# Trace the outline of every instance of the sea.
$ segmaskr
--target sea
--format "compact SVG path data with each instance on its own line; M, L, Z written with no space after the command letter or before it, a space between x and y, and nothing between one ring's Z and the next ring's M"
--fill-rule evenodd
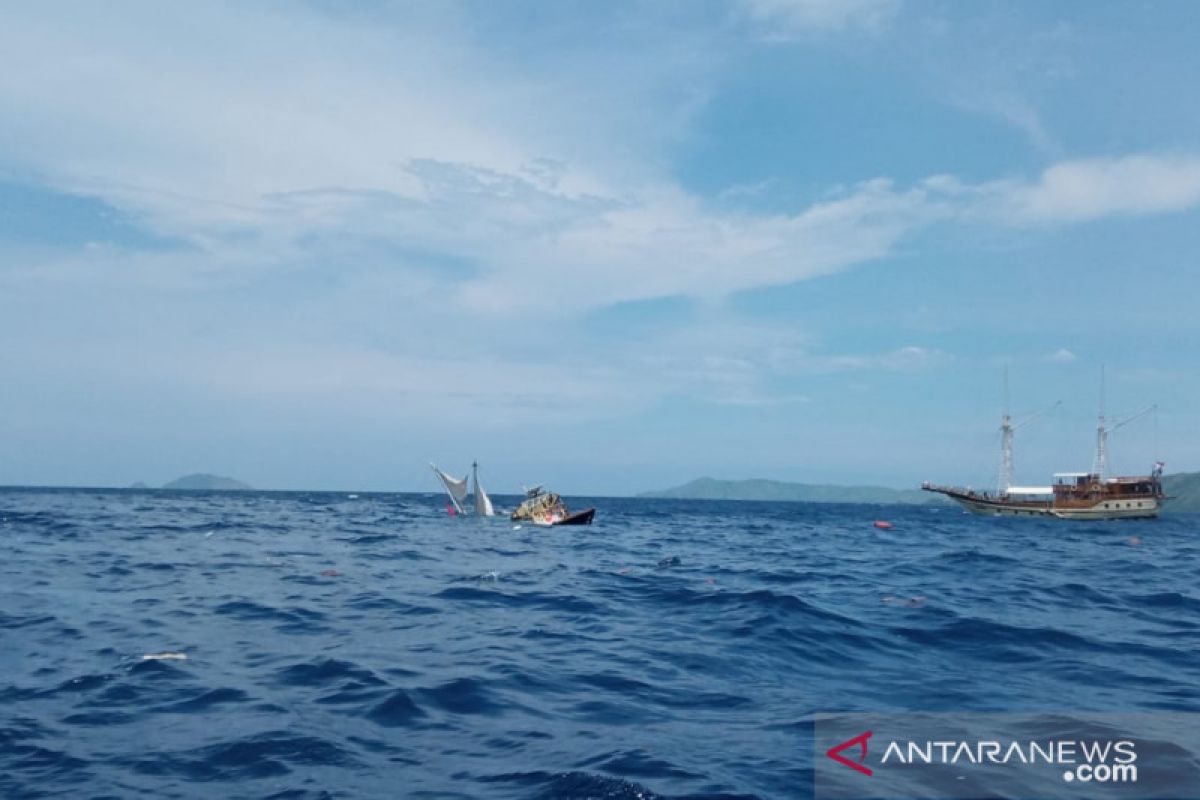
M811 798L814 794L814 718L822 713L999 712L1200 712L1200 515L1166 515L1157 520L1092 522L974 517L950 506L891 506L571 497L570 507L599 509L591 527L538 528L499 518L450 517L443 497L431 494L202 492L0 489L0 798L638 798ZM496 506L512 509L518 498L496 497Z

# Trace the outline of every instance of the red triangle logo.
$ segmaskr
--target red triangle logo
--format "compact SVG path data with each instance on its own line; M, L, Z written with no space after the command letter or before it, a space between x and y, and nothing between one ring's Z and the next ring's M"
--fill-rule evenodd
M827 750L826 755L841 764L868 776L873 775L873 771L868 767L864 765L867 756L868 748L867 741L873 736L873 731L866 731ZM852 761L842 755L842 752L857 745L861 749L858 761Z

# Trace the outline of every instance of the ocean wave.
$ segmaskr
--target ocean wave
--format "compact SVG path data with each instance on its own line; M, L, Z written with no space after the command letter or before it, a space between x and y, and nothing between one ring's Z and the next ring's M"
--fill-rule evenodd
M537 531L450 519L437 496L333 493L175 495L142 492L0 491L0 533L7 547L0 574L0 796L357 797L659 800L812 797L812 716L822 711L978 710L1103 708L1114 711L1200 711L1200 595L1195 590L1195 526L1180 517L1112 526L1000 521L907 508L604 500L592 529ZM1162 751L1171 771L1186 776L1200 753ZM896 525L887 535L870 528L883 514ZM141 659L141 655L183 653L187 659Z

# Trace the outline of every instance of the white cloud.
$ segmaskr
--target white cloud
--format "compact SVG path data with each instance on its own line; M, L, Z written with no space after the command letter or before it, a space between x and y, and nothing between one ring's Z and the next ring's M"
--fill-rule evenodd
M1036 183L996 187L1001 212L1018 221L1045 223L1085 222L1111 216L1136 215L1176 212L1194 207L1200 200L1200 157L1192 155L1158 155L1147 154L1113 158L1099 158L1061 162L1046 169Z
M191 245L191 250L131 253L104 248L4 271L6 288L38 281L77 286L85 322L92 307L119 308L81 295L105 286L134 320L109 352L142 354L155 369L224 393L245 393L269 405L295 395L373 415L526 420L559 414L585 416L642 408L676 392L730 405L760 406L804 401L783 377L844 370L917 370L947 363L947 353L915 345L879 353L824 354L790 326L688 325L649 341L610 346L572 333L569 319L615 303L678 296L714 301L740 291L790 284L887 257L912 233L943 220L1012 225L1073 223L1114 215L1180 211L1200 202L1200 157L1147 155L1057 163L1037 177L970 184L942 175L902 187L882 178L847 187L791 214L724 210L683 189L661 168L658 140L682 129L702 94L662 92L680 74L703 73L703 55L678 54L669 64L625 64L639 79L602 86L569 73L528 75L446 28L383 29L299 11L214 3L188 9L189 40L177 36L178 10L132 2L119 13L85 6L68 20L39 17L32 6L8 14L0 35L0 165L66 190L86 192ZM878 25L895 7L891 2L757 2L749 13L782 31ZM262 292L259 302L231 313L229 296L240 288ZM206 342L206 325L227 324L240 335ZM143 307L178 314L186 324L134 313ZM258 337L295 346L247 347Z
M615 94L565 73L550 79L496 59L443 19L384 30L348 19L216 3L188 11L189 38L180 38L178 15L154 4L130 2L122 14L84 10L64 21L25 10L12 13L0 33L0 128L9 162L62 188L90 193L199 249L195 257L170 262L211 274L226 269L267 269L346 254L425 283L440 277L446 295L477 312L557 312L670 295L717 298L743 290L792 283L885 257L910 233L941 219L1060 223L1188 208L1200 199L1200 157L1146 155L1053 164L1034 182L1010 180L971 185L941 175L904 189L882 179L865 182L792 214L755 214L713 208L661 172L654 143L641 129L682 126L695 97L657 90L682 72L703 72L703 56L680 54L642 72L644 89ZM754 0L748 8L755 16L821 27L882 18L894 3Z
M1077 355L1070 350L1065 348L1059 348L1045 357L1045 360L1056 363L1069 363L1077 360Z
M153 3L129 0L103 8L42 4L7 10L0 32L0 132L6 143L0 166L42 177L60 188L103 196L167 229L261 223L264 195L334 186L411 196L418 188L404 166L421 159L481 167L512 175L557 161L550 177L563 192L608 191L652 175L656 141L674 135L699 100L697 93L667 91L679 72L702 74L707 56L665 47L647 55L616 53L605 63L610 81L593 80L596 66L577 66L564 55L559 70L534 70L501 49L481 46L450 12L427 18L410 7L396 24L380 25L353 15L327 16L301 5L265 7L218 1L180 11ZM626 70L638 80L617 81ZM654 113L654 126L642 117Z
M940 350L913 345L908 345L889 352L876 354L840 355L817 357L809 359L812 369L823 371L862 370L883 370L897 372L907 372L930 368L946 363L953 359L950 355Z

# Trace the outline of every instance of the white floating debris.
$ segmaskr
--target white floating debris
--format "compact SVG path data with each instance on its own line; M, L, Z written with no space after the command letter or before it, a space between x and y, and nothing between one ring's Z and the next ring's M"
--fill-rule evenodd
M512 530L520 530L522 527L523 526L518 524L513 526Z
M171 660L187 660L187 653L179 652L163 652L143 655L141 660L146 661Z

